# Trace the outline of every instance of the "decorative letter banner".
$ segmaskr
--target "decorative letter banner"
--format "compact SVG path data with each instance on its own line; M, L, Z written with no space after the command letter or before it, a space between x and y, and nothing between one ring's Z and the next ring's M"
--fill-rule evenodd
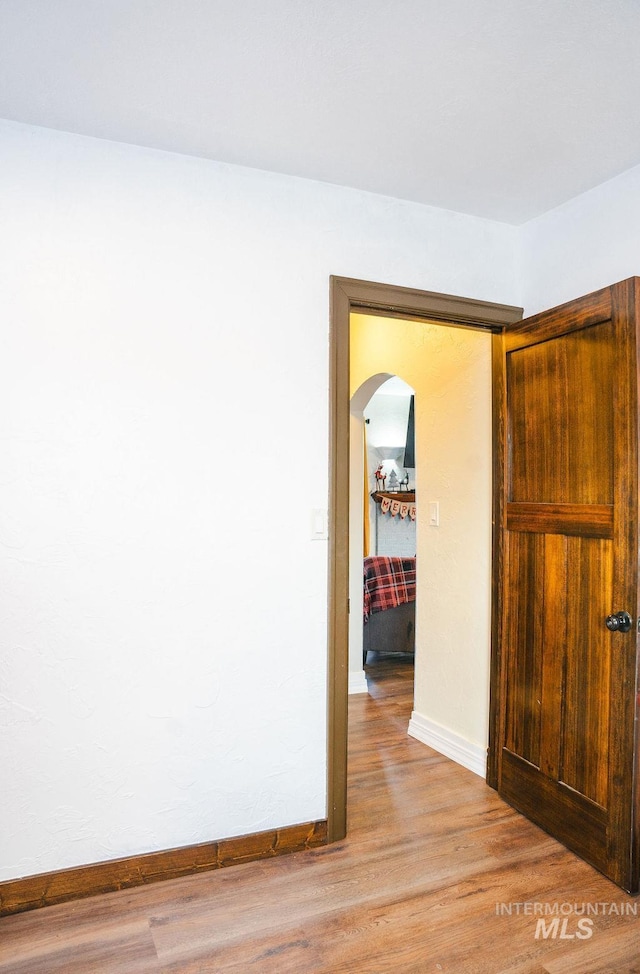
M380 509L382 514L390 514L391 517L395 517L399 514L403 521L408 515L412 521L416 521L416 504L408 504L389 497L382 497L380 504Z

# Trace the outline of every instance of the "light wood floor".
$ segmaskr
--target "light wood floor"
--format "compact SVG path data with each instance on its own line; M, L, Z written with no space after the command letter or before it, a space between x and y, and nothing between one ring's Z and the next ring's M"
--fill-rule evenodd
M412 663L407 659L374 660L367 667L371 695L357 695L350 700L349 833L347 840L325 848L21 914L0 920L0 974L214 974L439 974L629 974L640 971L640 916L619 916L621 909L640 905L505 805L479 778L406 735L412 704ZM575 906L591 910L588 939L580 939ZM536 938L537 910L542 910L548 936ZM552 924L554 908L560 921L554 937Z

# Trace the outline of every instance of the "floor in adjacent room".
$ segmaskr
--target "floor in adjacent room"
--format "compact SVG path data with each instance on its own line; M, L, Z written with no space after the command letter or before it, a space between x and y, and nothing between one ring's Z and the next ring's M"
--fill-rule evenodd
M482 779L406 735L413 699L413 663L410 657L380 658L371 653L366 670L370 693L350 697L348 838L328 847L19 914L0 920L0 974L214 974L414 974L628 974L640 971L640 915L640 899L629 897L502 802Z

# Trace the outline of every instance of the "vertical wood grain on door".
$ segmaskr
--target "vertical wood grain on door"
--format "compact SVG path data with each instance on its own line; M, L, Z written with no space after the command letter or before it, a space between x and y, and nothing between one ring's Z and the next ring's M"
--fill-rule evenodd
M637 619L638 551L638 492L636 306L639 280L635 278L522 322L505 335L506 427L505 471L506 519L502 552L504 575L497 695L498 789L504 798L627 890L636 890L638 881L634 783L636 683L636 625L627 633L608 631L604 618L623 609Z

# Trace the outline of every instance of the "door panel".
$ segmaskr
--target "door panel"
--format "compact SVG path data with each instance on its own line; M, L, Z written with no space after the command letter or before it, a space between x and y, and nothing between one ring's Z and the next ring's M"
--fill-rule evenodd
M607 802L609 721L608 701L611 692L610 653L614 639L602 622L611 610L609 606L612 580L612 541L571 537L567 539L568 557L568 577L572 580L568 603L566 669L564 683L564 698L562 736L565 743L560 774L561 781L605 808ZM587 639L585 633L592 633Z
M503 797L626 889L637 889L638 875L634 784L638 559L638 489L636 311L638 282L635 278L522 322L505 336L506 431L504 483L505 519L500 560L504 567L499 651L494 695L497 700L497 747L498 788ZM635 620L630 632L610 632L604 622L609 613L627 610Z
M512 463L510 499L515 502L597 504L612 504L613 458L612 452L613 434L612 358L615 346L611 321L515 351L509 355L507 379L510 398Z
M542 625L544 562L544 539L541 535L512 533L509 539L507 576L518 589L519 601L509 601L505 641L510 647L507 678L509 687L506 705L505 747L537 767L540 763L540 732L541 720L540 693L542 669Z

